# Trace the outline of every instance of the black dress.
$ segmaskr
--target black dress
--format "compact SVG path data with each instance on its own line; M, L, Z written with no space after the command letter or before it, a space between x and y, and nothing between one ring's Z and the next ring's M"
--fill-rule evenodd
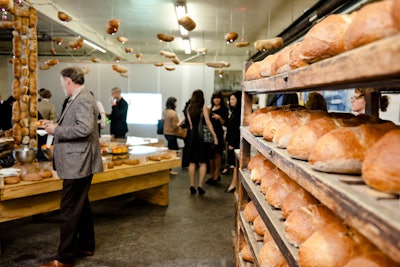
M213 152L213 144L209 143L205 143L203 139L200 137L198 129L200 120L200 113L198 115L191 119L192 123L192 129L189 128L188 134L189 138L188 143L188 157L190 163L206 163L209 159L213 158L214 153ZM204 120L204 117L201 118ZM202 122L205 124L205 121Z
M215 153L223 154L222 153L225 148L224 131L223 126L219 120L212 118L212 114L216 114L219 115L227 124L229 113L229 109L225 106L221 106L219 109L211 111L210 117L213 128L217 136L218 141L218 145L216 146L215 147Z

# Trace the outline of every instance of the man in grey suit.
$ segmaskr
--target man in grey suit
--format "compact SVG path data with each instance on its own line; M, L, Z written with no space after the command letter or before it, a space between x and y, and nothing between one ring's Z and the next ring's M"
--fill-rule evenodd
M73 266L76 254L87 256L93 255L95 246L95 236L91 210L88 193L94 173L103 171L97 124L98 112L95 99L84 86L84 73L80 67L67 67L60 71L61 85L65 93L69 98L68 102L57 123L45 120L41 122L48 134L54 135L54 167L59 177L63 180L63 184L60 208L60 239L57 254L54 260L46 264L40 265L40 267L69 267Z

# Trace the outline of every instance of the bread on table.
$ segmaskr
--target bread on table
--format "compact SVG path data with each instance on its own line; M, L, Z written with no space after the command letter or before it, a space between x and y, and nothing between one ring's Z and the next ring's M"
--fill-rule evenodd
M388 132L373 145L367 152L364 160L362 164L362 177L366 184L377 190L390 193L399 193L400 191L400 129L396 129Z

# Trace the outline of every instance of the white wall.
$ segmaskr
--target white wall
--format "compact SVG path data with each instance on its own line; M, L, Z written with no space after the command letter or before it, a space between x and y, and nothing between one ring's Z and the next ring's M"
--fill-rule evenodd
M76 65L82 67L87 67L90 71L85 76L85 86L95 94L96 98L102 102L106 112L110 112L111 108L109 101L111 94L111 89L116 86L120 87L123 93L162 93L162 109L165 109L165 103L168 97L173 96L177 98L178 102L177 112L180 113L183 108L185 103L190 97L193 91L200 88L204 91L206 103L209 105L211 96L214 90L214 69L208 67L201 64L184 64L176 65L175 71L168 71L163 67L156 67L152 64L120 64L128 68L128 77L123 77L112 70L112 63L95 63L87 62L83 63L75 62L62 62L48 70L38 70L38 89L43 88L49 89L53 95L50 101L56 105L57 118L60 114L62 104L65 97L60 84L60 70L69 65ZM156 125L143 125L133 124L129 126L129 135L145 137L157 137L156 130ZM12 78L12 64L8 64L8 88L11 88ZM108 126L102 132L102 134L109 134L109 128ZM149 109L152 109L152 103L149 103Z

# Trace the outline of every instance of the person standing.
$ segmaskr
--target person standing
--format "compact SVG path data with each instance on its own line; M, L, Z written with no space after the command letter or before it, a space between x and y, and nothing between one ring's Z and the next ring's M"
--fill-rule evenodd
M209 110L205 105L204 94L202 90L196 89L192 94L187 111L187 118L190 126L188 147L189 163L190 193L193 195L198 192L201 196L205 194L203 187L204 180L207 169L207 163L213 152L212 145L218 145L218 140L213 128L211 121L210 122ZM199 125L207 125L207 126L213 137L214 144L206 142L200 135L199 131L204 129L199 129ZM199 166L199 178L197 192L195 186L195 172L197 163Z
M53 163L58 175L63 181L60 208L60 237L58 249L55 259L49 263L40 265L40 267L54 267L58 266L73 267L74 259L77 255L89 256L93 255L95 247L95 235L91 209L88 194L92 179L94 173L102 172L103 169L97 124L98 112L95 99L84 86L84 73L81 68L72 66L62 69L60 73L61 86L69 99L67 104L57 123L47 120L41 122L46 131L54 136L54 150Z
M236 163L235 157L234 150L240 148L240 135L241 113L241 97L242 93L240 91L236 91L230 95L229 100L231 113L228 120L227 127L226 139L227 147L227 161L229 168L234 169L231 182L229 186L224 192L233 193L236 187L237 181L237 171L235 167Z
M284 94L276 93L269 93L267 96L266 106L274 106L281 107L282 105L286 105L291 104L298 105L299 103L299 101L297 93L288 93Z
M111 122L110 127L110 133L116 138L126 139L126 133L128 132L128 128L126 120L127 120L128 105L121 95L121 89L118 87L114 87L112 90L112 95L111 99L112 109L111 114L107 115Z
M176 111L177 103L177 99L174 97L168 97L166 104L166 108L163 113L164 123L163 132L165 137L168 142L168 149L172 150L179 151L179 148L177 140L179 138L186 138L187 130L180 127L180 124L177 112ZM170 170L170 174L177 175L178 173L174 171Z
M10 130L12 127L12 108L15 101L15 99L13 96L9 96L6 101L2 100L1 108L1 112L0 129L1 129L5 132L10 131Z
M211 121L218 140L218 144L214 148L214 158L210 159L209 163L210 165L210 173L211 177L206 181L207 184L213 186L217 184L221 179L219 174L221 170L221 157L224 150L224 131L223 127L228 119L229 111L223 100L223 96L221 92L217 92L212 95L211 100Z

